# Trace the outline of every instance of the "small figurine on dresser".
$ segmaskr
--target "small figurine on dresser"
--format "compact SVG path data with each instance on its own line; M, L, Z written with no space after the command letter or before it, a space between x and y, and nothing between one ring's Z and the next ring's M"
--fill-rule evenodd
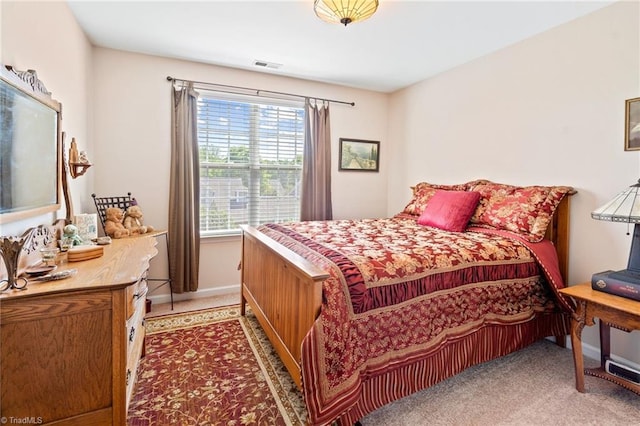
M124 220L124 227L129 230L131 235L143 234L154 231L154 227L148 225L144 225L143 218L143 214L141 208L137 204L128 207Z
M124 215L124 211L117 207L110 207L106 209L105 216L106 216L105 225L105 233L112 238L121 238L130 236L130 231L126 229L123 223Z
M63 247L67 249L73 246L82 245L84 242L82 238L79 235L77 226L71 224L67 224L63 229L63 235L62 237Z

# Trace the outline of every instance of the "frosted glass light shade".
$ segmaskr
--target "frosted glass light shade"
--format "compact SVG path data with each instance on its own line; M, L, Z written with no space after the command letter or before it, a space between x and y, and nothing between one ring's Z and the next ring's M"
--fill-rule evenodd
M314 8L316 15L325 21L332 23L340 23L346 26L350 23L361 21L366 19L373 15L377 9L378 5L378 0L315 0L314 4Z
M630 186L630 187L616 195L613 199L591 213L593 219L617 222L630 223L640 223L640 181L636 184Z

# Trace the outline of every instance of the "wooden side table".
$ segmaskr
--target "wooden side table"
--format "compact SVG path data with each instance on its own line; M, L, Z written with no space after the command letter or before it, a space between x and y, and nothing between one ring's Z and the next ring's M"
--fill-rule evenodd
M584 374L608 380L640 395L640 385L606 372L605 363L610 356L610 328L613 327L628 332L640 329L640 302L630 299L591 289L591 283L587 282L559 290L561 293L574 299L577 306L577 311L572 317L571 338L574 360L576 383L576 389L580 392L585 393ZM600 349L601 355L600 366L596 368L584 368L581 337L582 330L585 325L592 326L596 317L600 319Z

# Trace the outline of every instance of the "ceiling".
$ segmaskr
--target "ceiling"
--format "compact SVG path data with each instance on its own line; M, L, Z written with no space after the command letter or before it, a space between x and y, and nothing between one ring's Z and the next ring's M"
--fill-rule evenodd
M198 1L92 1L68 1L79 23L93 44L97 46L299 78L382 92L392 92L562 24L612 3L614 1L473 1L381 0L378 10L370 19L347 26L326 23L315 16L312 0L269 1L220 0ZM282 65L277 69L254 66L255 60Z

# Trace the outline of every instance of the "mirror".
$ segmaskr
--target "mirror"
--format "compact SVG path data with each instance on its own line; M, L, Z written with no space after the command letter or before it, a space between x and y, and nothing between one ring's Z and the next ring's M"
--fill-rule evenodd
M18 71L10 66L1 66L0 74L0 223L5 223L60 210L62 162L61 112L61 105L53 99L33 70Z

